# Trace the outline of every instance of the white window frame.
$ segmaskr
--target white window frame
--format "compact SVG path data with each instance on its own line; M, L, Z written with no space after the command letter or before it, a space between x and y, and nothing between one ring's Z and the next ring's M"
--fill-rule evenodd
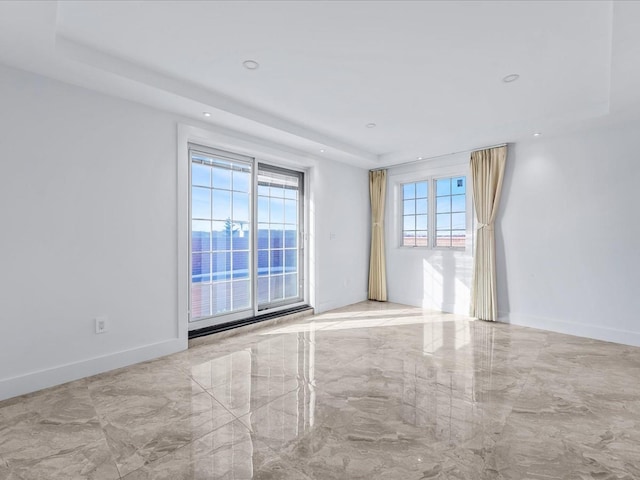
M470 186L470 172L467 166L458 166L435 168L433 170L408 173L394 175L391 179L393 183L395 204L394 215L395 219L393 223L396 248L404 250L415 250L467 251L472 252L475 239L475 212L473 208L472 194ZM466 180L465 217L465 247L436 246L436 202L435 181L439 179L459 177L464 176ZM403 220L404 215L403 194L403 185L426 181L428 185L428 245L422 246L403 246Z

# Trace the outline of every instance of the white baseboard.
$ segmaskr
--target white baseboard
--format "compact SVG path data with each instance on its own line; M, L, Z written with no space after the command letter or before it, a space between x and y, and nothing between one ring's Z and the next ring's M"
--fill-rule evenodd
M640 332L636 332L594 325L585 324L542 317L512 313L508 314L499 312L498 321L515 325L528 327L551 331L575 336L589 338L611 342L640 347Z
M334 300L326 302L321 302L316 306L314 306L314 310L315 314L317 314L349 305L362 302L367 300L368 295L367 291L359 295L351 295L345 298L338 300Z
M394 296L394 298L389 300L391 302L435 311L439 312L463 315L469 315L469 304L439 304L426 300L420 300L409 298L405 298L401 296Z
M38 371L15 377L0 380L0 400L10 398L79 379L163 356L185 350L188 345L186 339L176 339L170 340L115 353Z

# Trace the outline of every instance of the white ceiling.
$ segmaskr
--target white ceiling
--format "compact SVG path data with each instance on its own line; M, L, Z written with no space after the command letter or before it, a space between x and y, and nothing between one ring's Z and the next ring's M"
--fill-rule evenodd
M533 132L554 135L583 126L640 116L640 2L437 1L281 1L218 2L162 1L9 2L0 2L0 62L113 95L119 96L284 145L317 156L326 156L365 167L375 167L531 137ZM251 72L241 65L246 58L260 62L260 69ZM501 79L512 72L521 75L517 82L506 84ZM207 120L201 115L204 110L213 113ZM365 128L370 121L378 127Z

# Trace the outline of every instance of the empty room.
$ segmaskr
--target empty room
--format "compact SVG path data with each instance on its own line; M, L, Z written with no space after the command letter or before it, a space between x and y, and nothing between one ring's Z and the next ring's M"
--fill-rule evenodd
M640 1L341 1L159 1L4 1L0 6L0 480L342 480L533 480L640 479L640 216L637 212L640 170Z

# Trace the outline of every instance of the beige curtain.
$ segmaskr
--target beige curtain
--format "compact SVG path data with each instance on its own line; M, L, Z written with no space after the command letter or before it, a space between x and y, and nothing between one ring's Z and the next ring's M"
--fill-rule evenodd
M471 316L494 322L497 318L497 297L496 280L494 223L499 204L507 153L507 146L493 148L472 152L470 164L473 193L473 199L477 221L477 230L470 312Z
M369 289L368 298L372 300L383 301L387 301L386 273L385 260L384 227L385 204L386 188L386 170L369 171L370 201L371 205L372 219L371 249L370 256L369 283Z

